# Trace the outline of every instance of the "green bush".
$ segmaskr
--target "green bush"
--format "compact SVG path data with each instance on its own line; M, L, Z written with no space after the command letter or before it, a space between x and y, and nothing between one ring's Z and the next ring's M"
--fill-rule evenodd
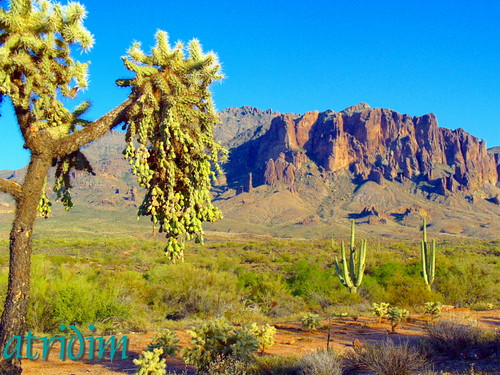
M250 368L250 373L254 375L300 375L301 368L300 363L298 359L294 357L268 356L264 356L262 357L258 357L255 362Z
M156 334L152 341L148 346L147 351L153 351L156 349L162 349L162 358L171 357L175 357L180 347L178 338L174 331L169 329L165 329L160 332Z
M251 326L251 333L256 337L259 342L259 352L264 353L266 349L274 345L274 336L276 332L276 328L267 324L265 326L259 327L254 322Z
M305 307L303 300L292 295L287 284L283 280L281 275L277 274L246 272L242 271L239 274L238 286L242 289L246 300L256 304L262 312L268 316L276 318L287 316L292 314L298 310Z
M484 257L474 256L470 258L458 259L456 263L451 264L448 269L443 269L436 282L436 288L444 297L448 304L456 306L471 306L483 302L499 301L500 297L500 282L498 274L495 270L499 265L485 262Z
M409 311L405 309L401 309L395 306L393 307L389 307L387 313L387 320L390 322L391 326L391 332L395 332L396 328L399 324L400 323L406 320L409 314Z
M302 327L303 328L309 330L316 330L316 329L320 324L319 314L310 313L306 313L306 315L305 313L301 319Z
M155 285L149 297L148 304L152 305L155 312L165 316L172 314L183 316L195 315L202 317L210 317L223 316L225 311L236 307L242 298L238 290L236 275L226 272L212 271L196 267L191 264L164 265L158 266L147 273L147 279L150 285Z
M54 267L46 258L37 256L33 260L32 289L29 310L27 320L29 329L40 332L54 332L60 324L72 324L86 328L90 324L97 324L109 321L123 321L131 317L134 306L130 291L120 284L119 280L112 278L106 278L97 273L88 271L81 273L64 265Z
M210 364L213 362L230 358L240 361L247 361L253 358L254 354L259 348L259 342L255 336L249 332L251 327L247 325L237 329L224 320L213 320L191 329L187 332L191 337L190 346L182 351L182 356L186 363L194 365L199 372L208 371Z

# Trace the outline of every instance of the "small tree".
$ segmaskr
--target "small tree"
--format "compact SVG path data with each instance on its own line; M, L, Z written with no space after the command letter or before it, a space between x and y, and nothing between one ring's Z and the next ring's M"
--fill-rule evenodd
M134 44L123 61L125 65L134 75L131 79L117 80L118 85L132 88L129 97L121 104L96 121L91 122L81 119L89 103L80 104L73 112L67 109L60 99L75 97L79 89L86 87L87 64L73 61L71 50L75 45L88 50L93 44L92 34L82 26L86 13L82 5L74 2L64 6L45 0L11 0L7 6L0 6L0 97L9 96L27 149L32 153L24 181L20 183L6 179L0 179L0 191L11 195L17 204L10 237L10 257L8 291L0 325L0 354L11 337L24 335L30 288L30 273L33 231L38 212L47 217L50 210L50 204L46 191L47 176L51 167L55 167L56 181L54 191L67 209L72 208L70 172L75 169L93 171L80 149L120 124L127 130L125 156L131 164L139 183L147 191L138 214L150 216L155 229L165 233L168 240L166 251L172 261L182 259L185 239L203 240L201 222L217 220L222 214L212 205L209 189L223 148L213 140L212 127L217 121L209 88L212 82L221 78L220 66L214 53L204 54L197 40L190 42L186 57L182 43L171 49L165 32L157 32L155 45L150 56L141 51L139 44ZM0 362L0 374L21 374L20 360L3 358Z

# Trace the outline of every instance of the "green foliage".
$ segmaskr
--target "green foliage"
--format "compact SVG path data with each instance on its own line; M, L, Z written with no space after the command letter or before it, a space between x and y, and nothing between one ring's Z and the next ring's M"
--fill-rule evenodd
M226 358L222 359L217 359L213 362L211 362L207 370L207 374L212 375L244 375L248 374L248 370L249 364L247 361L243 361L232 358Z
M355 221L352 219L351 224L350 253L349 263L346 258L344 242L342 240L341 246L342 268L336 258L335 260L335 265L339 279L344 286L348 288L351 293L356 293L358 288L361 284L365 267L365 263L367 240L362 240L359 246L359 254L355 244Z
M378 317L379 319L379 323L380 323L387 313L390 305L389 303L381 302L379 303L373 303L371 308L372 314Z
M309 304L324 308L334 304L345 297L341 290L342 287L335 276L320 262L314 261L307 259L300 259L291 266L286 268L288 274L287 278L287 282L293 295L301 297Z
M149 294L149 302L154 309L163 316L170 314L177 314L182 316L195 315L205 317L222 316L228 310L240 307L241 296L237 288L237 277L229 272L218 272L196 267L191 264L176 264L174 265L162 265L156 267L146 274L149 282L156 287Z
M73 97L76 91L87 86L87 64L76 62L70 56L72 45L79 45L84 49L89 49L93 43L92 35L84 27L82 22L86 15L84 7L77 2L64 6L47 1L11 0L9 9L0 9L0 27L2 31L0 53L0 94L9 96L14 106L25 109L29 108L35 117L36 131L40 129L55 129L72 124L72 114L65 109L57 97L61 94L66 97Z
M219 122L213 105L209 87L213 81L221 79L220 66L214 53L203 54L199 41L194 40L189 43L186 57L184 45L178 44L173 48L169 45L167 33L160 31L156 34L156 43L150 55L144 54L138 42L130 48L128 57L122 58L126 68L136 74L134 78L116 81L121 86L131 86L136 101L126 115L128 127L126 137L127 145L124 154L132 166L139 183L147 190L138 214L151 217L155 229L165 233L168 241L165 250L172 262L183 259L184 241L194 238L199 242L203 241L202 221L217 221L221 216L220 211L212 205L210 193L211 182L219 168L219 158L225 151L213 138L213 126Z
M294 357L286 357L271 355L267 356L257 357L255 364L252 365L250 369L252 374L261 375L299 375L301 371L300 363L298 359Z
M250 308L255 303L261 311L268 316L273 317L282 317L290 315L304 306L303 301L299 298L293 296L288 285L283 281L283 277L278 273L258 272L248 272L240 271L238 285L242 289Z
M256 337L259 342L259 352L263 353L270 347L275 344L274 337L276 332L276 328L267 324L259 328L256 323L253 323L250 332Z
M148 351L142 352L139 358L133 360L134 364L139 367L135 375L166 375L166 360L161 358L163 353L161 348L157 348L152 351Z
M316 329L320 324L319 314L310 313L306 313L301 317L302 328L309 330L316 330Z
M241 329L237 329L224 320L220 319L207 322L188 331L188 333L191 337L190 346L182 351L182 356L186 363L194 365L199 372L207 371L211 363L215 361L230 358L242 361L247 361L253 358L254 353L259 349L259 342L255 336L251 333L251 327L245 324Z
M440 270L440 277L436 283L436 288L443 296L446 303L458 306L472 306L481 302L499 301L500 297L500 276L498 272L499 263L498 259L487 261L484 257L476 256L469 254L468 258L458 257L446 267Z
M33 287L27 321L30 329L41 332L48 332L55 331L60 324L74 324L78 326L86 326L107 321L116 322L130 318L134 307L134 302L130 292L116 280L108 279L96 274L80 274L77 270L73 270L66 266L54 267L46 258L36 256L33 263L32 282Z
M423 221L423 238L421 242L421 255L422 269L421 274L427 286L428 290L430 290L435 278L435 265L436 243L433 239L431 243L427 241L426 220L424 216Z
M401 309L395 306L389 308L387 312L387 320L390 322L391 326L391 332L395 332L396 328L399 324L400 323L406 320L409 314L409 311L405 309Z
M425 314L429 315L432 319L434 319L440 316L442 311L442 304L439 302L426 302L424 305L425 310Z
M160 332L156 334L152 341L148 346L147 351L151 352L158 348L162 350L161 358L171 357L175 357L180 348L179 341L174 331L169 329L165 329Z

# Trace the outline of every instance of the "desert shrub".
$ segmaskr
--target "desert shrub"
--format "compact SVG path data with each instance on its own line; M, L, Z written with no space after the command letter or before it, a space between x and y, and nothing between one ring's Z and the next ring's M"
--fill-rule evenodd
M156 349L153 351L146 351L141 353L139 358L133 360L134 364L139 367L135 375L162 375L166 374L166 360L161 358L162 353L162 349Z
M409 311L405 309L401 309L395 306L393 307L389 307L387 313L387 320L390 322L391 326L391 332L395 332L396 327L402 322L406 320L409 314Z
M333 270L325 269L324 265L317 262L312 262L307 259L302 259L286 269L287 273L288 273L287 280L293 295L302 297L307 302L312 302L311 297L319 295L325 298L331 298L335 296L335 290L334 286L340 287L340 284Z
M328 351L321 350L314 353L304 355L300 363L300 373L303 375L342 375L342 362L339 356L332 352Z
M249 368L249 373L255 375L300 375L300 362L297 358L293 357L269 356L264 356L262 357L257 357L255 363Z
M390 340L375 344L367 344L362 348L356 348L352 351L346 354L346 362L350 368L358 370L372 372L378 375L410 375L415 371L424 367L427 363L425 357L416 349L412 347L406 342L402 342L397 344Z
M257 304L262 312L270 317L279 318L290 315L304 307L303 301L299 298L292 295L287 284L283 280L281 275L277 274L246 272L241 271L238 276L239 280L238 285L243 291L245 299Z
M165 329L160 332L156 334L152 341L148 346L147 351L154 351L154 349L162 349L162 358L171 357L175 357L180 347L178 338L174 331L169 329Z
M253 323L250 332L256 337L259 342L259 351L262 353L271 346L274 345L274 336L276 332L276 328L267 324L261 327L258 327L257 324Z
M431 319L434 319L440 316L442 311L442 304L439 302L427 302L424 304L425 314L431 317Z
M304 329L310 330L314 330L319 326L320 322L319 315L317 314L311 313L307 313L303 315L301 319L302 327Z
M56 330L60 324L83 326L91 324L100 324L107 321L124 322L132 315L134 301L129 290L120 284L119 280L113 279L106 279L101 275L85 268L80 272L63 265L56 267L51 264L49 260L44 257L36 256L33 263L32 282L32 289L27 320L29 329L40 332L50 332Z
M231 358L240 361L247 361L253 358L254 353L259 349L259 343L256 337L250 333L250 326L248 325L242 327L241 329L237 329L224 320L213 320L193 328L187 332L191 337L190 346L182 351L182 357L188 364L192 364L201 372L208 371L210 363L220 360Z
M379 319L378 318L379 324L382 320L386 315L388 311L389 305L390 307L389 303L381 302L379 303L373 303L371 308L372 314L378 317Z
M247 361L243 361L232 358L219 358L209 364L208 368L206 373L210 375L246 375L248 372L249 363Z
M391 282L386 288L387 294L387 301L392 305L404 307L409 307L413 308L417 306L420 306L427 301L432 300L439 300L440 296L434 292L428 290L425 286L421 277L417 278L397 273L393 278Z
M472 257L458 260L447 269L441 271L443 275L438 275L436 282L436 287L446 299L447 303L457 306L469 306L483 302L499 301L500 297L500 285L498 278L498 273L494 272L496 265L485 262L485 258Z
M483 331L477 345L477 353L480 358L500 357L500 331Z
M478 343L481 336L481 331L478 327L454 321L445 320L441 320L426 327L426 330L430 346L434 351L452 358L456 358L469 349L474 345Z
M196 267L191 264L185 264L165 265L157 266L146 275L149 284L154 286L148 302L155 310L163 316L174 314L180 316L196 315L204 317L222 316L226 310L234 308L242 298L237 287L237 279L233 273L212 271Z

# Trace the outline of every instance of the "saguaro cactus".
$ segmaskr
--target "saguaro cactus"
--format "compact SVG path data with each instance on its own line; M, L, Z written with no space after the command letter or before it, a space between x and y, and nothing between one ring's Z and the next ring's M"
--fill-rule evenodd
M339 279L343 285L349 289L351 293L357 293L357 289L361 284L364 272L367 240L362 240L359 247L359 254L355 245L355 223L353 219L351 223L350 254L349 263L346 258L345 245L343 241L341 243L341 248L342 264L341 266L336 258L335 261L335 265Z
M421 255L422 269L421 274L426 284L429 291L431 290L431 286L434 281L435 273L435 259L436 243L433 238L432 242L427 241L426 222L425 216L423 219L423 238L421 242Z

